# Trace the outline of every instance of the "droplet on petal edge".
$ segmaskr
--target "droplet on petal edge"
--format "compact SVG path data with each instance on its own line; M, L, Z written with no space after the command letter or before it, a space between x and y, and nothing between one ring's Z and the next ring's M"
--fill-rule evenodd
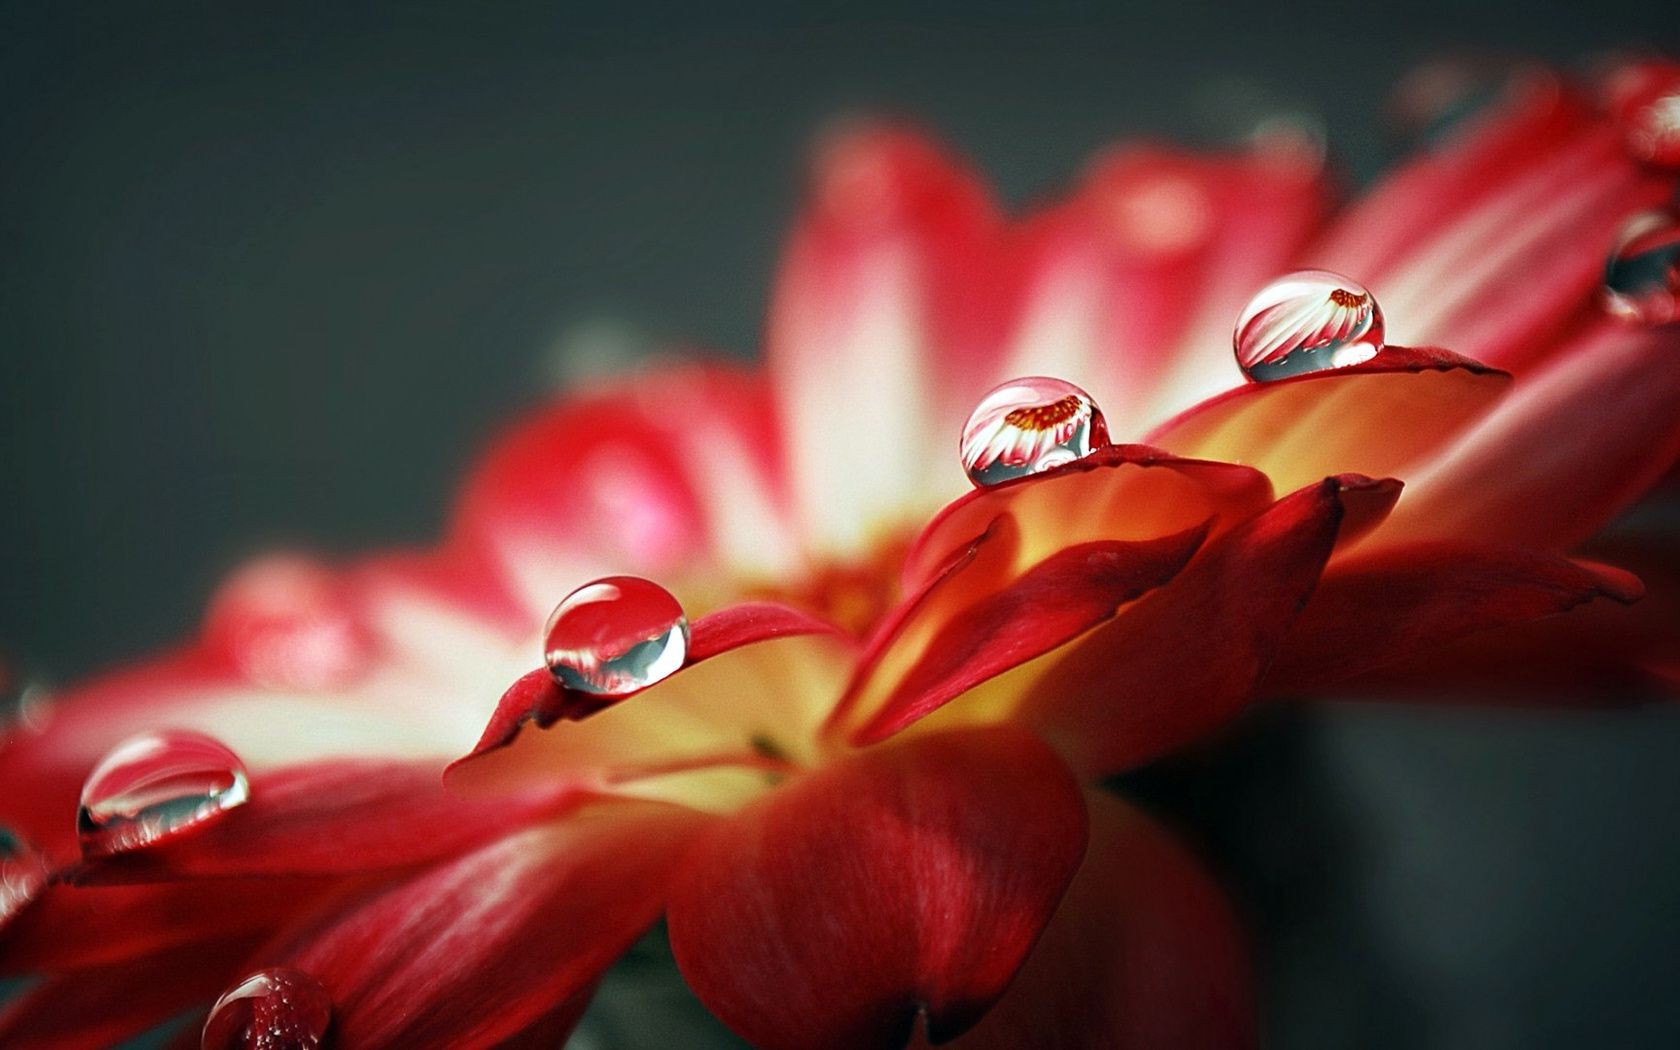
M315 690L345 685L356 678L369 662L370 642L358 622L342 584L332 570L302 555L273 554L255 559L231 575L214 596L205 619L205 634L251 682L270 687Z
M1024 377L1002 384L983 397L964 425L960 445L961 461L970 480L980 488L1059 467L1082 458L1110 443L1103 413L1087 393L1070 383L1049 377Z
M95 769L84 785L77 820L82 849L85 855L106 855L143 847L215 819L248 800L248 776L240 759L219 741L195 732L168 731L141 735L116 747Z
M1656 325L1680 320L1680 215L1668 210L1656 209L1635 214L1624 225L1607 260L1601 297L1605 310L1618 318L1634 322Z
M1372 294L1359 283L1329 271L1307 270L1293 272L1266 285L1251 299L1237 320L1233 341L1238 364L1250 380L1267 381L1363 363L1383 349L1384 325L1381 310Z
M1617 121L1627 150L1636 159L1659 167L1680 168L1680 65L1663 62L1649 61L1628 63L1611 72L1605 84L1605 98L1608 109Z
M4 923L35 895L45 883L47 875L45 862L37 850L20 835L5 825L0 825L0 924Z
M659 584L634 576L612 576L588 583L567 595L550 616L545 630L544 657L551 675L566 688L599 695L619 695L645 688L669 676L681 667L687 656L689 625L679 601Z
M253 973L220 997L211 1009L201 1036L201 1050L314 1050L321 1046L332 1018L331 1000L316 978L295 969L273 968Z

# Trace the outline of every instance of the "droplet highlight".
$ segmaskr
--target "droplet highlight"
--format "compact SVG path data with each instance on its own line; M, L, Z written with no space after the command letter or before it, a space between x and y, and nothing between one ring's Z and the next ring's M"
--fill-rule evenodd
M963 468L974 485L983 487L1042 472L1074 462L1109 444L1105 419L1092 398L1079 387L1059 379L1044 377L1024 377L1002 384L984 396L968 418L961 435L960 451Z
M1380 308L1367 288L1344 276L1320 269L1293 272L1266 285L1251 299L1237 320L1233 341L1237 362L1250 381L1269 381L1362 363L1374 357L1383 347L1384 323Z
M46 881L47 873L45 861L37 850L19 833L5 825L0 825L0 924L4 924L37 894Z
M569 593L552 612L545 629L544 656L550 672L566 688L599 695L618 695L646 688L680 669L688 653L689 625L679 601L659 584L635 576L614 576L593 581Z
M220 997L211 1009L201 1036L201 1050L316 1050L322 1045L333 1017L331 999L318 981L309 974L290 968L269 968L250 975Z
M1653 210L1634 215L1623 227L1608 258L1600 298L1606 312L1628 321L1654 325L1680 321L1680 216L1669 210Z
M1611 72L1605 83L1605 100L1620 129L1626 150L1638 160L1663 168L1680 168L1680 65L1657 61L1627 63Z
M77 820L84 855L103 855L144 847L213 820L247 801L249 793L247 772L238 757L223 744L203 734L181 731L142 734L118 746L97 766L84 785Z

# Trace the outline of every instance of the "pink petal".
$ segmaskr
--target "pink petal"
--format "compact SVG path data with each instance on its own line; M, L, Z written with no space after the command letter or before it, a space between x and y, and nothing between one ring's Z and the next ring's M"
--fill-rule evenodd
M1117 1050L1237 1050L1258 1045L1258 1014L1253 978L1241 929L1220 888L1186 849L1136 809L1111 796L1089 793L1090 841L1085 860L1056 913L1011 988L973 1030L949 1044L955 1050L1051 1050L1069 1047L1102 1047Z
M333 1036L340 1045L365 1048L432 1046L487 1047L520 1033L587 988L658 917L669 875L704 818L671 807L619 802L506 838L398 884L345 902L342 908L293 931L254 957L253 966L286 965L316 977L333 999Z
M1445 445L1451 437L1483 415L1505 391L1510 377L1444 350L1390 346L1362 364L1265 383L1245 384L1198 405L1152 432L1149 441L1180 455L1241 462L1265 472L1279 488L1291 489L1330 474L1354 472L1373 476L1408 476L1405 468Z
M1244 707L1317 582L1336 541L1347 503L1376 483L1357 477L1330 478L1285 497L1264 513L1213 540L1171 584L1139 600L1113 620L1054 656L1019 703L1019 716L1048 736L1081 776L1101 776L1137 765L1212 731Z
M1086 815L1079 789L1054 755L1032 736L1012 726L932 735L874 748L789 783L704 835L673 887L668 913L673 951L689 985L710 1009L751 1043L769 1049L900 1047L922 1012L936 1041L952 1038L974 1024L1003 991L1059 902L1084 850Z

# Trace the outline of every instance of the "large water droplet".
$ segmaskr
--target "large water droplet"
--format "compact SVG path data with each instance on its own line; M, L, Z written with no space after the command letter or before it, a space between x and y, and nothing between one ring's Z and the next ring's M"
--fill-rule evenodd
M45 883L47 874L45 862L37 850L19 834L5 825L0 825L0 924L4 923L35 895Z
M1621 129L1623 140L1629 152L1640 160L1663 167L1680 167L1680 65L1658 61L1629 62L1612 71L1606 79L1605 100Z
M1664 324L1680 319L1680 217L1668 210L1652 210L1636 214L1623 226L1607 262L1601 299L1607 311L1623 319L1650 324Z
M662 680L682 666L687 653L689 626L681 605L667 590L652 581L632 576L613 576L594 581L571 592L555 609L546 625L544 649L547 666L557 681L568 688L598 695L617 695L641 689Z
M1002 384L985 395L968 418L961 435L960 450L963 467L974 484L982 487L1055 468L1075 461L1109 444L1104 416L1089 395L1069 382L1049 377L1024 377Z
M1302 269L1267 284L1249 302L1239 317L1233 338L1237 362L1250 380L1265 381L1357 364L1371 359L1383 347L1384 329L1382 314L1373 296L1360 283L1328 271Z
M244 979L218 999L208 1016L201 1038L201 1050L314 1050L321 1046L331 1021L332 1001L318 981L308 974L289 968L264 969Z
M366 668L372 647L342 580L327 567L300 555L274 554L255 559L229 577L218 590L209 607L204 628L207 640L218 648L253 682L272 687L318 690L347 684Z
M140 735L118 746L97 766L84 785L77 821L84 854L112 854L146 845L214 819L248 800L248 774L236 755L216 740L195 732L169 731Z

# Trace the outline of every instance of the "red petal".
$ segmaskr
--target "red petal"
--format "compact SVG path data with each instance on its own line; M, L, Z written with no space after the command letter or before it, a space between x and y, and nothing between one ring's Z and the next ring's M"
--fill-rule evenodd
M1296 616L1316 584L1337 537L1348 494L1374 482L1346 477L1327 479L1279 500L1271 509L1212 541L1171 584L1143 598L1112 621L1052 658L1020 704L1020 715L1051 739L1082 775L1101 776L1146 761L1212 730L1245 706Z
M521 676L506 690L473 752L452 766L452 770L473 758L511 745L526 722L533 721L545 728L562 719L575 721L620 704L643 691L606 697L570 690L558 684L544 667ZM677 673L731 650L777 639L809 635L841 636L834 626L793 609L765 601L737 605L703 617L692 624L686 662Z
M1058 551L1080 543L1107 540L1147 540L1184 531L1212 520L1215 530L1250 516L1271 502L1272 488L1265 475L1245 466L1183 458L1141 445L1117 445L1101 450L1061 468L972 491L945 507L926 526L907 556L903 573L903 591L913 596L925 588L1005 513L1020 527L1019 563L1031 565Z
M1090 794L1091 830L1086 858L1049 926L1008 992L973 1030L950 1045L957 1050L1054 1050L1071 1047L1102 1047L1117 1050L1238 1050L1258 1044L1257 1007L1244 938L1222 892L1197 861L1165 831L1118 798Z
M850 734L851 743L860 746L882 740L980 683L1063 644L1113 617L1124 605L1174 578L1204 541L1208 531L1206 525L1149 541L1084 543L1062 550L965 606L945 599L945 588L957 581L965 595L974 588L947 575L919 598L915 614L902 622L878 660L866 666L842 703L854 717L867 716ZM964 570L986 576L983 559L965 564ZM895 668L907 660L914 660L901 674ZM995 531L979 542L997 540ZM894 652L901 642L907 653Z
M637 373L624 382L562 401L518 424L498 442L469 477L455 517L454 541L484 554L504 571L508 584L539 617L576 585L609 572L631 572L670 582L680 594L693 584L704 588L706 569L784 572L797 555L787 521L773 410L759 377L716 364L667 367Z
M413 865L453 854L516 829L573 798L559 788L480 800L465 800L445 792L435 763L378 763L343 759L252 774L250 801L219 820L153 846L84 862L70 877L75 881L92 883L271 875L344 874Z
M333 1033L338 1044L363 1049L418 1046L487 1047L524 1031L555 1007L585 990L657 918L670 872L703 818L673 807L618 802L502 840L400 884L352 902L258 954L253 966L277 964L296 968L318 979L334 1001Z
M1476 632L1561 613L1603 596L1626 604L1642 596L1639 580L1619 570L1529 550L1442 542L1387 549L1341 561L1329 571L1292 628L1264 685L1268 693L1286 695L1313 690L1461 639Z
M997 212L981 182L936 144L907 129L869 124L832 137L818 153L807 205L788 239L768 319L767 356L784 419L801 533L824 552L860 554L881 528L961 490L962 476L953 449L965 414L986 388L997 326L987 318L995 307Z
M972 1025L1003 991L1049 918L1084 852L1085 803L1071 777L1045 745L1015 727L932 735L868 750L788 784L704 835L674 886L668 912L673 951L686 980L708 1007L742 1036L766 1049L901 1046L922 1011L935 1040L950 1039Z
M0 1006L0 1044L11 1050L97 1050L120 1045L219 993L232 975L237 960L250 949L249 943L239 941L200 945L159 956L149 956L113 966L65 976L54 976Z
M1270 382L1243 385L1198 405L1154 431L1148 440L1181 455L1246 463L1266 473L1279 488L1292 489L1333 473L1355 472L1371 476L1409 476L1405 468L1438 449L1485 412L1505 391L1509 376L1443 350L1390 346L1363 364Z
M1424 472L1408 475L1408 495L1382 533L1385 543L1426 538L1466 539L1566 550L1584 541L1657 482L1680 456L1680 327L1636 328L1606 322L1589 331L1541 370L1524 375L1506 400L1439 454Z

